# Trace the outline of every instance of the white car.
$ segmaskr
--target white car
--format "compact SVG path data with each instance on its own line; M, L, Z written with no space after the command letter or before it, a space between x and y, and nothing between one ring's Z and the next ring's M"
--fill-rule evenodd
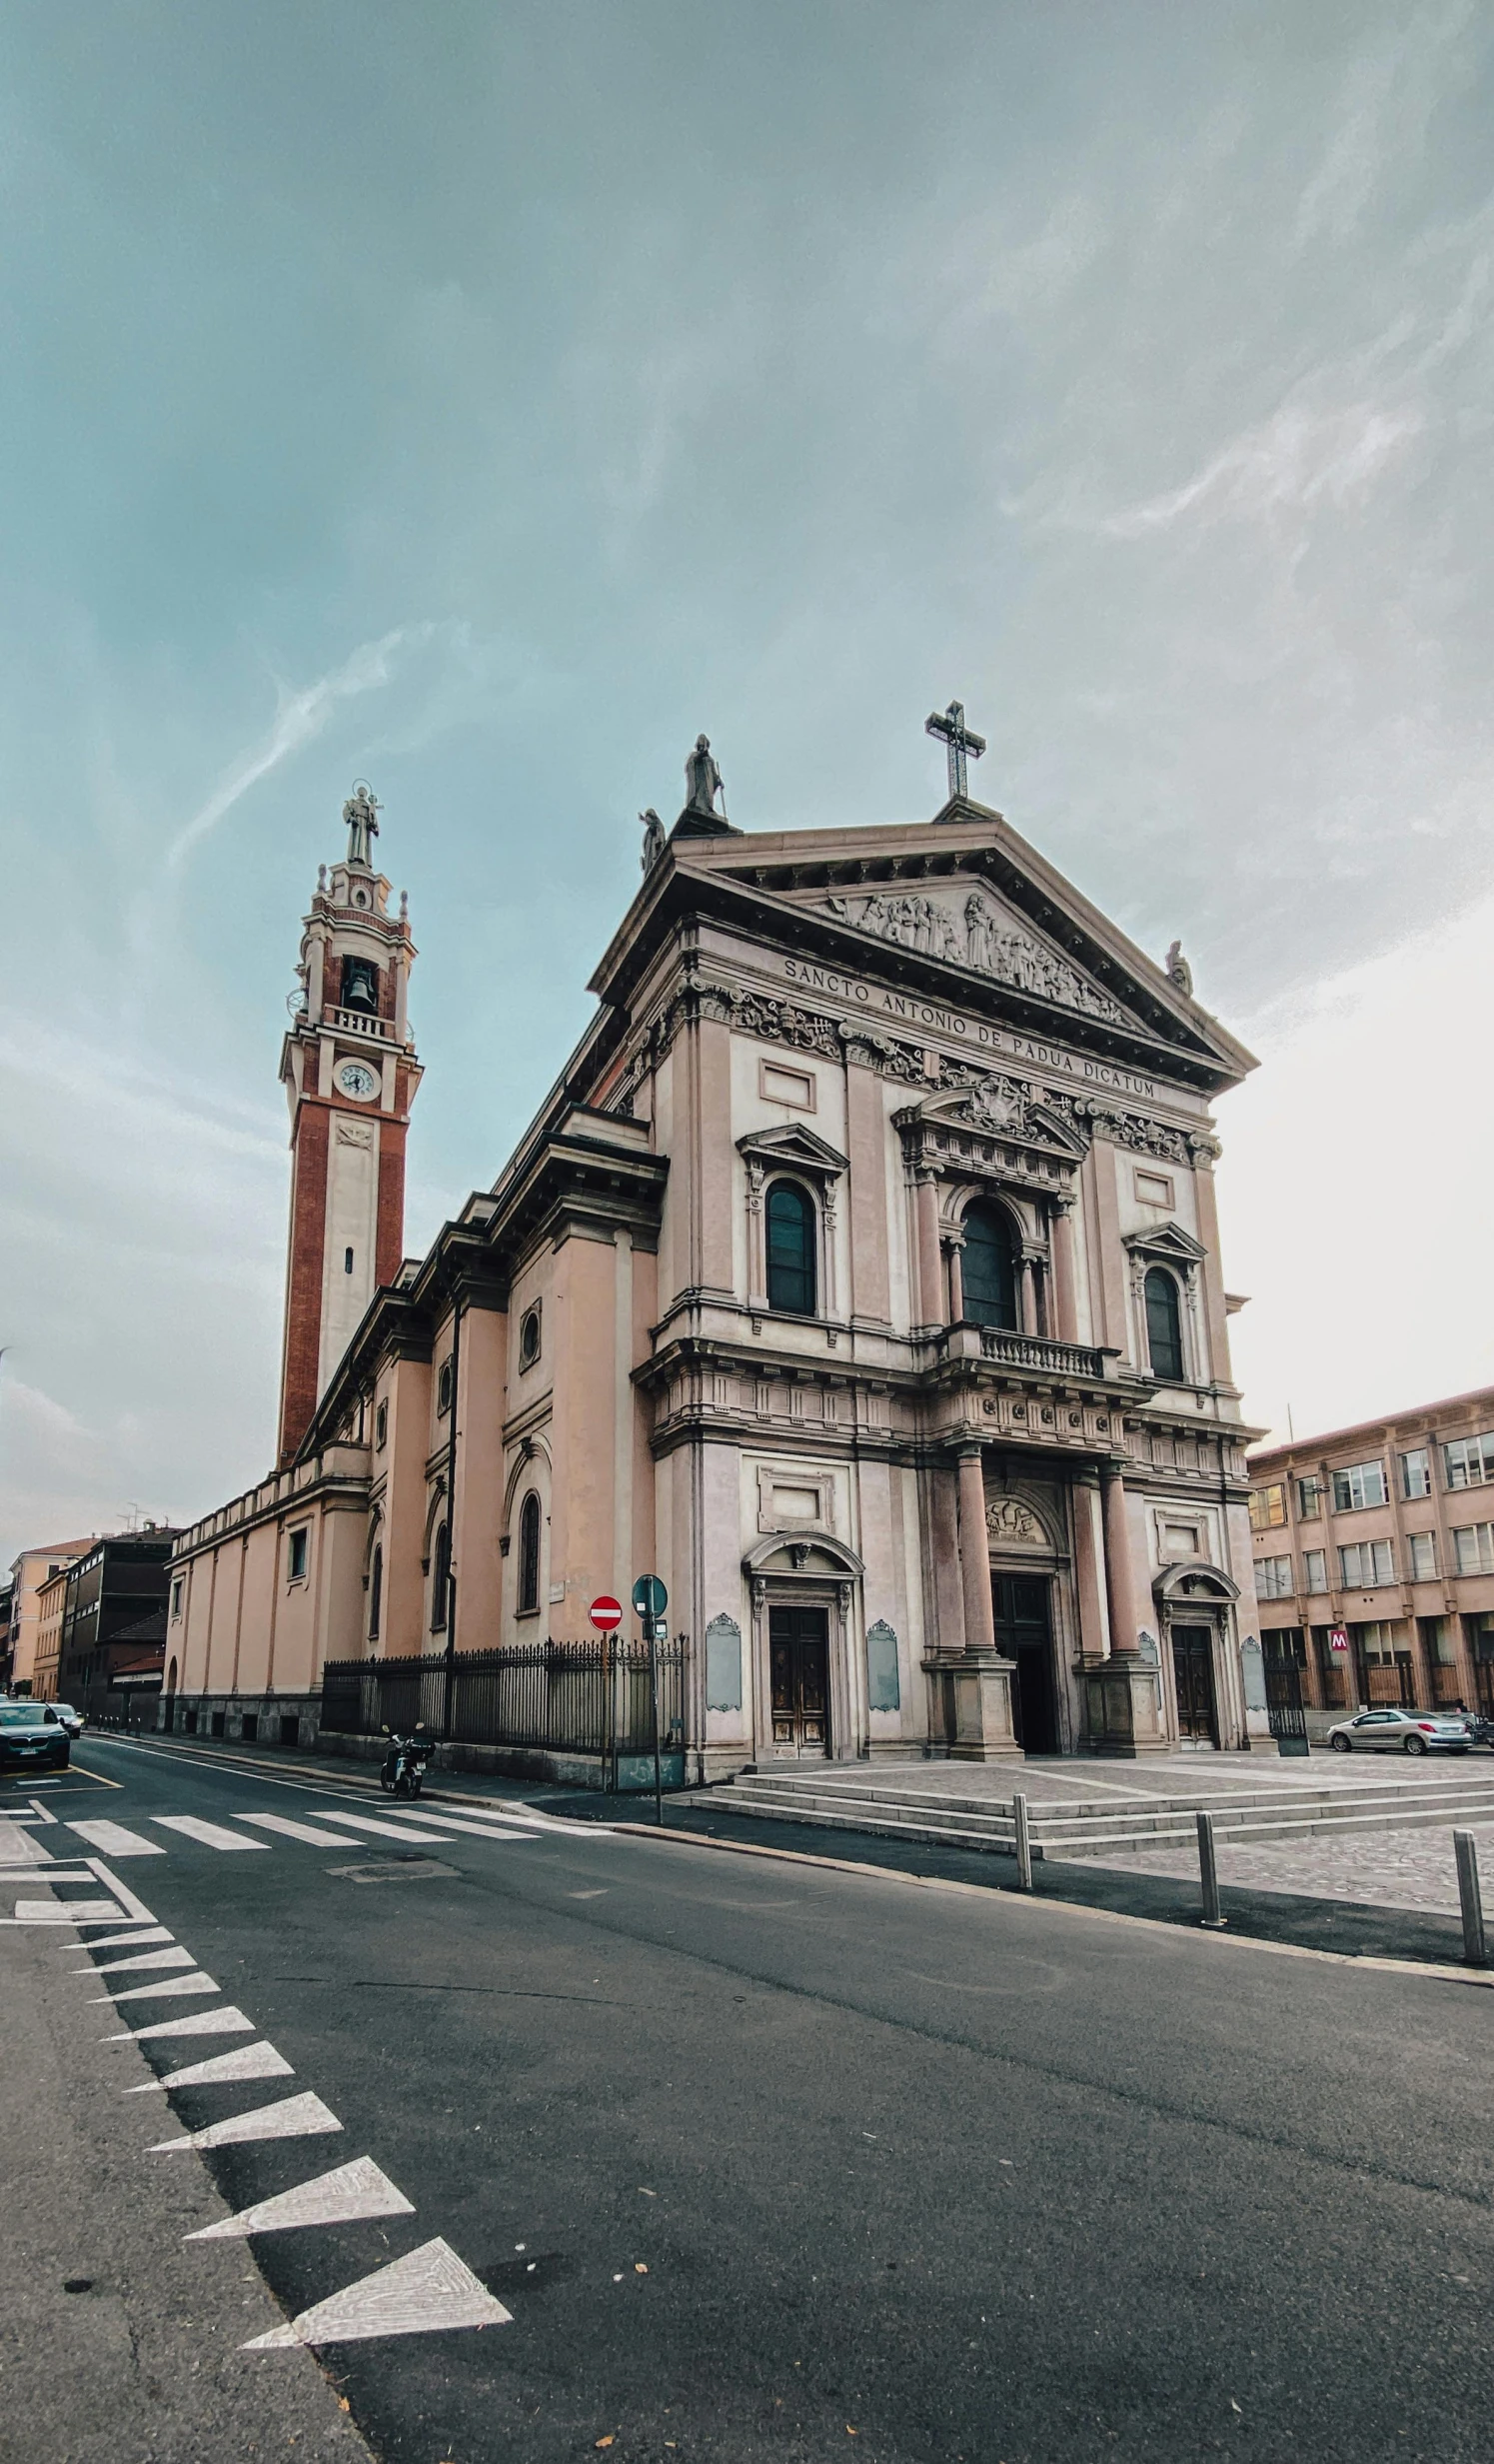
M67 1730L70 1737L75 1740L81 1735L84 1725L84 1716L70 1704L65 1702L54 1702L51 1706L58 1720Z
M1329 1742L1335 1751L1370 1750L1398 1750L1414 1756L1431 1750L1466 1752L1473 1740L1464 1714L1398 1709L1368 1709L1328 1730Z

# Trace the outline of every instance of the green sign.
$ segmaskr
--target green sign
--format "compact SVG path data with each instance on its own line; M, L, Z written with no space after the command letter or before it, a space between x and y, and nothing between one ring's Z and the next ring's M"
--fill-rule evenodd
M652 1617L662 1616L668 1606L668 1593L664 1583L657 1575L643 1575L636 1580L632 1594L632 1603L639 1616Z

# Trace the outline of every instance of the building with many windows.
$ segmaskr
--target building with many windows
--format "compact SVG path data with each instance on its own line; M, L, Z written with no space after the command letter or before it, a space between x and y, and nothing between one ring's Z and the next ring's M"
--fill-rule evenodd
M1250 1455L1250 1515L1263 1649L1268 1663L1292 1661L1300 1671L1304 1703L1327 1716L1375 1703L1478 1706L1494 1717L1494 1387Z
M33 1546L22 1550L10 1568L9 1652L10 1662L7 1680L12 1691L24 1695L42 1691L36 1680L36 1664L41 1622L42 1590L59 1572L95 1546L95 1539L89 1537Z
M1230 1372L1209 1108L1252 1060L1196 1000L1181 956L1157 966L959 782L931 823L744 835L719 812L720 776L703 738L688 763L689 802L670 834L650 815L643 881L592 979L597 1011L515 1154L419 1258L399 1260L400 1157L418 1073L404 1003L413 946L371 858L371 798L349 802L349 848L315 898L301 945L306 998L285 1045L295 1163L280 1465L182 1537L173 1570L163 1717L201 1733L309 1734L328 1661L505 1650L585 1635L590 1601L658 1573L692 1649L688 1744L698 1777L779 1757L1241 1746L1261 1727L1241 1404ZM970 744L957 709L934 727Z

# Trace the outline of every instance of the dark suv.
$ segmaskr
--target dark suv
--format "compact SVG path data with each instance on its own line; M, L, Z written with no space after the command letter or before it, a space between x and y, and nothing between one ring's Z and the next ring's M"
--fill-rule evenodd
M34 1768L68 1768L71 1738L50 1703L26 1700L0 1701L0 1771Z

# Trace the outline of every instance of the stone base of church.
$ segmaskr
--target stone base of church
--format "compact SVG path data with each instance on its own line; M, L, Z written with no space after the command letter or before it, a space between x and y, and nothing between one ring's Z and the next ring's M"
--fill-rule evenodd
M966 1651L928 1656L923 1665L935 1678L936 1691L942 1695L945 1711L948 1757L954 1759L985 1761L1024 1758L1014 1730L1011 1683L1016 1663L997 1652Z
M1158 1672L1153 1664L1124 1657L1114 1657L1086 1668L1083 1675L1086 1728L1083 1751L1128 1759L1172 1749L1163 1721Z

